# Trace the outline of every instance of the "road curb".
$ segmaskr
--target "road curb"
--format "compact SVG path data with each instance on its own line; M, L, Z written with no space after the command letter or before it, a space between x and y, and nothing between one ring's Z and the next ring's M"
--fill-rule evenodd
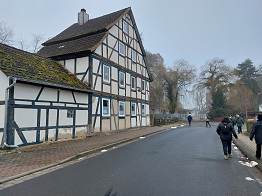
M245 156L248 157L249 160L254 160L259 164L254 167L258 168L262 173L262 162L261 160L257 160L255 156L255 152L254 151L250 149L250 147L243 142L241 141L239 141L235 139L233 141L234 143Z
M122 140L109 144L105 145L95 148L79 153L73 156L67 158L61 161L39 168L26 172L10 177L0 180L0 185L16 179L24 177L41 171L55 167L75 160L86 156L92 154L96 153L104 149L112 148L112 147L127 143L136 141L141 137L151 136L163 133L172 129L170 128L164 128L155 132L145 134L132 138ZM177 128L182 127L181 125L177 125Z

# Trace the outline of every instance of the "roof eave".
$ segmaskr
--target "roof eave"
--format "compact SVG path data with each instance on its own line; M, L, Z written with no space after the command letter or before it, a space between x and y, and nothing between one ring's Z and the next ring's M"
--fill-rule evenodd
M92 92L90 88L87 86L86 85L86 89L76 88L63 85L46 82L44 82L33 80L27 80L22 78L11 76L9 77L12 79L16 79L18 82L27 83L41 85L45 86L58 88L63 89L77 91L88 93L86 92Z

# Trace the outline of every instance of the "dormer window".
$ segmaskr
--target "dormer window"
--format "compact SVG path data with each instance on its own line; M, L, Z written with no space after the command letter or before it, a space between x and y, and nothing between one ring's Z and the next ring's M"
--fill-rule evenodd
M120 42L119 43L119 53L124 56L125 56L126 47L125 47L124 43Z
M129 34L129 24L125 21L123 21L123 32L127 34Z

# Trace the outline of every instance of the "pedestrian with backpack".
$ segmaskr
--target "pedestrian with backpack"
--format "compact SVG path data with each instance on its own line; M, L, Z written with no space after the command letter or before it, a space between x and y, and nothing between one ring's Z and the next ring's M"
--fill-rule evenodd
M190 112L187 118L189 126L191 126L191 121L192 123L193 118Z
M262 137L262 114L258 114L257 119L257 121L253 126L252 130L250 134L250 140L252 141L255 136L256 148L256 158L259 159L261 158L261 153Z
M236 124L238 128L238 134L242 133L242 127L244 123L244 122L243 118L239 115L236 115Z
M237 140L238 138L238 137L231 123L230 122L229 118L225 117L218 126L216 131L217 133L220 137L222 143L224 155L224 159L227 160L227 159L232 157L231 151L232 147L232 134Z

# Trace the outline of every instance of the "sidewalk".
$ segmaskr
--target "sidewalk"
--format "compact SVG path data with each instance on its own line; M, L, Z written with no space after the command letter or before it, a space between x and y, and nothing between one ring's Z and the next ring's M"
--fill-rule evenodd
M144 136L156 133L159 133L168 129L172 126L177 126L175 125L171 125L159 127L148 127L136 129L129 129L129 130L113 132L105 134L96 135L89 137L85 139L80 139L64 141L60 141L51 143L45 143L37 145L22 147L17 149L10 152L0 151L0 184L6 181L6 180L25 175L31 172L43 169L60 164L67 162L88 154L91 154L98 151L102 148L110 147L111 144L115 145L129 141Z
M257 162L259 164L256 167L260 170L262 171L262 160L257 160L255 156L256 150L256 144L254 140L252 141L250 141L249 136L244 134L238 134L238 140L234 139L234 142L242 152L244 154L250 159L248 160L253 160Z

